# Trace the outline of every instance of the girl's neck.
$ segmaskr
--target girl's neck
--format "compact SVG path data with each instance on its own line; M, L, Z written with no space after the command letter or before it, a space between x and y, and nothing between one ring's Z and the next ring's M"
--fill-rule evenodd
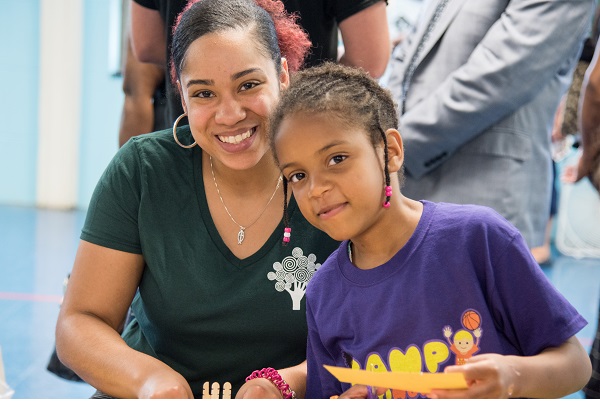
M421 217L423 210L423 203L406 198L400 194L394 194L397 198L392 203L391 207L383 212L385 216L374 229L360 236L350 239L351 245L352 263L359 268L366 270L374 268L387 262L403 247L404 247L413 234Z

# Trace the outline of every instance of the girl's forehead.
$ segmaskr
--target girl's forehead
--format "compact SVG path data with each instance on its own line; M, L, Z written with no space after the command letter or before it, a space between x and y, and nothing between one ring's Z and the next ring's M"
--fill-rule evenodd
M361 126L350 126L342 121L334 114L323 112L310 112L300 111L283 116L275 137L276 142L282 136L289 140L303 142L308 146L323 146L323 143L327 143L354 142L358 140L364 140L368 141L368 136Z

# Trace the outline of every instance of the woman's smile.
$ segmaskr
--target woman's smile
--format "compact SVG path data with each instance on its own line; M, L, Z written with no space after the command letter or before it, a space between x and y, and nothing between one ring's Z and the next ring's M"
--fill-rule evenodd
M232 135L217 135L218 139L222 142L236 145L240 143L246 139L251 137L256 131L256 127L254 127L240 134Z
M256 126L248 129L233 131L226 134L222 133L218 135L215 135L216 141L223 151L230 153L236 153L244 151L250 148L254 143L257 136L258 127Z

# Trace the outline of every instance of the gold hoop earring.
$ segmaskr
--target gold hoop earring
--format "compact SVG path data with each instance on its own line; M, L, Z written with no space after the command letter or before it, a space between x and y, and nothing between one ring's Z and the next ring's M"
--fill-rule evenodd
M186 114L188 113L184 113L178 117L175 121L173 127L173 136L175 141L180 147L188 149L194 147L197 143L194 141L192 144L188 145L184 145L178 140L177 135L177 126L180 120L188 115Z

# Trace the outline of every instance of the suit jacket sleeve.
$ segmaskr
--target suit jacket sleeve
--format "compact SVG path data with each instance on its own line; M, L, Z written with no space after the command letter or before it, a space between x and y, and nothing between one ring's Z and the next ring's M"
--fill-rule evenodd
M582 41L587 31L594 2L590 0L541 1L537 0L515 0L510 2L502 14L476 46L467 61L459 68L452 72L439 86L406 112L401 118L400 129L406 146L405 165L411 176L418 178L439 165L430 161L443 159L453 153L461 146L497 122L533 99L545 84L566 65L566 60L578 57ZM433 57L431 62L444 62Z

